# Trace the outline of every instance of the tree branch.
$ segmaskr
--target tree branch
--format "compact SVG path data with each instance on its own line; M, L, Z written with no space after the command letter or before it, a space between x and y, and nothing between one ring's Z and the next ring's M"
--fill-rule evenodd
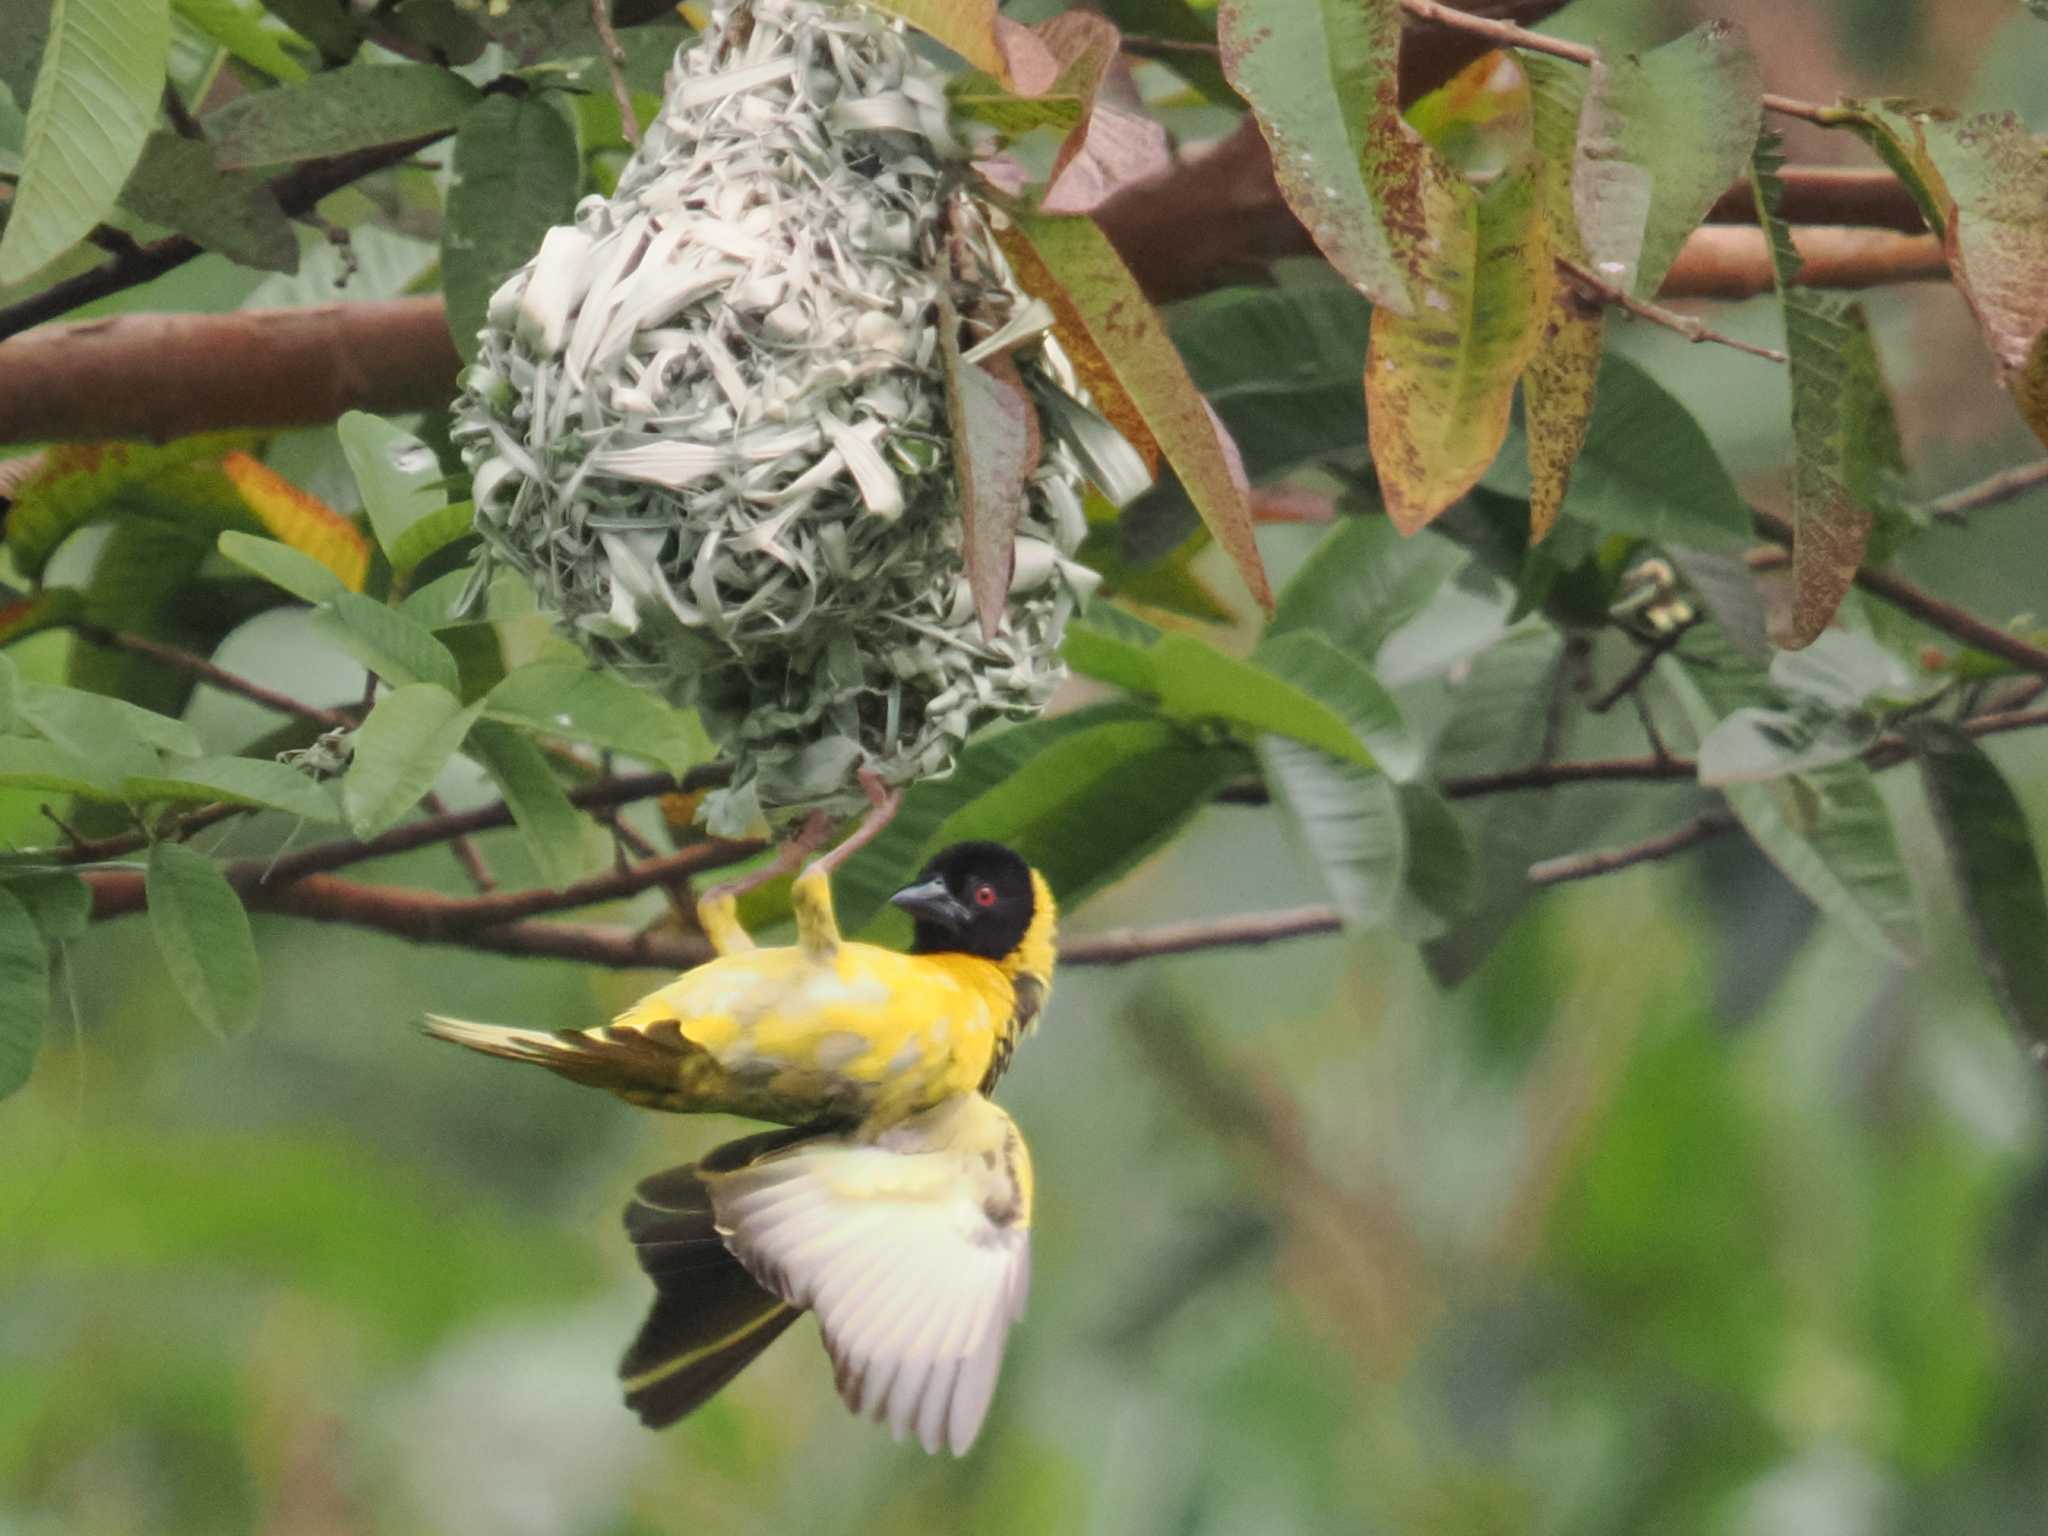
M79 625L78 632L93 643L148 658L191 675L217 689L235 695L282 714L305 720L330 730L353 728L359 721L351 712L309 704L235 674L206 658L143 636L105 629L92 625Z
M131 314L48 328L0 343L0 442L51 441L89 437L166 439L225 427L282 427L330 422L352 408L393 414L445 406L455 391L459 361L439 297L214 314Z
M2042 460L1996 473L1977 483L1939 498L1929 504L1928 510L1935 520L1956 525L1964 525L1970 513L2023 495L2030 491L2048 484L2048 460Z
M152 280L202 254L202 246L180 234L140 247L103 265L62 280L0 311L0 339L8 338L87 303ZM446 130L304 163L270 181L269 189L288 218L305 215L326 197L375 172L400 164L422 149L448 136ZM132 377L126 387L136 388Z
M1779 364L1787 363L1787 354L1779 350L1744 341L1710 329L1699 317L1680 314L1656 304L1645 302L1608 283L1578 263L1559 256L1554 263L1568 280L1599 303L1622 308L1632 314L1675 332L1693 343L1713 342Z
M1533 864L1527 873L1530 884L1546 886L1595 877L1640 864L1674 856L1735 829L1736 819L1723 808L1704 813L1664 833L1615 848L1567 856Z
M322 424L353 408L396 414L443 404L454 395L459 364L439 297L214 315L133 314L49 329L0 343L0 443L126 437L165 439L208 429ZM1262 281L1268 264L1281 257L1319 254L1280 196L1263 140L1249 116L1243 129L1160 180L1125 190L1095 213L1146 291L1156 300L1183 298L1232 281ZM1846 288L1945 279L1948 271L1935 236L1800 226L1793 233L1805 262L1800 281L1813 287ZM1690 235L1661 290L1662 298L1746 298L1771 291L1774 278L1760 229L1716 226ZM1663 324L1670 311L1644 304Z
M1854 579L1855 586L1973 648L2005 660L2024 671L2048 677L2048 650L1987 622L1885 570L1867 566L1859 568ZM1793 529L1784 519L1762 509L1753 509L1754 524L1765 537L1789 547L1793 541Z

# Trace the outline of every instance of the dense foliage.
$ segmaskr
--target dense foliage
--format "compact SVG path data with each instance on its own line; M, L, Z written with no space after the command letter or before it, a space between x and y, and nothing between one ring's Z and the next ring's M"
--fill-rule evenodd
M637 1161L681 1133L434 1053L406 1027L423 1007L546 1025L592 1022L637 990L610 971L693 963L692 879L761 857L759 836L712 837L696 814L731 775L700 718L589 662L510 569L484 570L451 403L496 289L589 194L614 195L671 59L709 9L577 0L0 0L0 491L6 495L0 697L0 1284L0 1530L771 1530L2032 1531L2048 1490L2040 1281L2048 1262L2048 894L2043 884L2048 466L2048 26L2016 7L1987 49L1925 6L1886 44L1861 0L1804 5L1801 46L1620 3L1494 5L1480 24L1417 0L1114 0L1095 9L885 0L937 63L1002 251L1095 402L1157 476L1128 506L1090 491L1077 558L1101 585L1060 648L1073 682L1042 717L977 733L837 881L846 930L899 939L884 894L935 847L968 836L1009 841L1047 873L1069 918L1058 1002L1019 1066L1013 1105L1042 1159L1043 1279L991 1437L962 1468L914 1466L834 1410L794 1350L665 1441L645 1440L610 1405L609 1356L634 1294L610 1221ZM959 479L979 619L1020 554L961 433ZM1973 114L1906 100L1979 64ZM751 925L786 917L786 883L749 897Z

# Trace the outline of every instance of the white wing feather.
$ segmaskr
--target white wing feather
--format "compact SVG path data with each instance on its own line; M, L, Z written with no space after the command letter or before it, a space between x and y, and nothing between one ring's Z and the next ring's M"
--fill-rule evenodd
M1011 1324L1022 1315L1028 1285L1031 1178L1027 1152L1012 1120L986 1098L971 1093L956 1097L865 1142L849 1137L807 1142L736 1172L706 1178L721 1232L758 1280L792 1304L816 1311L847 1406L886 1424L898 1439L914 1431L926 1449L964 1453L977 1435L992 1396Z

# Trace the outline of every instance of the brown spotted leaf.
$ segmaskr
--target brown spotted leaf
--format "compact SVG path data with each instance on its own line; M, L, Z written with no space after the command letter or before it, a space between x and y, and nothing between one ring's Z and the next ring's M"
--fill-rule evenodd
M1338 271L1381 307L1408 313L1414 297L1408 264L1401 258L1420 238L1414 158L1417 145L1400 118L1397 85L1402 11L1396 0L1223 0L1217 11L1224 75L1248 102L1271 151L1275 178L1285 200Z
M2031 429L2048 444L2048 410L2043 410L2041 360L2048 331L2048 148L2009 114L1956 121L1929 121L1920 125L1927 157L1941 178L1950 206L1944 246L1957 285L1969 303Z
M1765 230L1785 324L1794 453L1793 496L1792 604L1771 638L1782 647L1795 650L1811 643L1829 626L1864 559L1876 512L1885 507L1904 467L1898 432L1863 308L1795 286L1800 262L1779 212L1778 153L1774 139L1759 145L1751 170L1758 216Z
M1541 340L1554 282L1547 224L1542 216L1533 166L1526 161L1478 191L1435 162L1420 177L1422 221L1433 239L1417 252L1415 313L1406 317L1382 306L1373 312L1365 385L1370 446L1389 514L1403 533L1418 531L1468 491L1488 468L1507 435L1515 386Z
M1540 542L1555 525L1592 418L1604 338L1604 305L1588 299L1565 280L1554 282L1541 337L1524 375L1523 388L1531 482L1529 499L1531 542ZM1541 208L1555 257L1583 265L1589 262L1574 203L1574 173L1586 84L1585 72L1560 61L1530 55L1521 62L1530 87L1532 130Z
M1028 247L1030 259L1012 261L1027 289L1052 304L1064 325L1077 328L1120 395L1176 472L1204 524L1234 561L1260 606L1271 612L1273 599L1254 536L1251 516L1243 488L1234 478L1207 406L1195 387L1158 314L1099 227L1091 219L1034 216L1021 216L1005 249ZM1115 397L1097 393L1108 419L1122 428Z
M993 640L1004 616L1014 563L1016 532L1025 502L1025 482L1040 457L1041 443L1036 412L1014 363L1007 355L998 355L985 364L966 362L960 355L958 321L949 299L942 295L940 332L964 537L963 554L967 577L984 638Z

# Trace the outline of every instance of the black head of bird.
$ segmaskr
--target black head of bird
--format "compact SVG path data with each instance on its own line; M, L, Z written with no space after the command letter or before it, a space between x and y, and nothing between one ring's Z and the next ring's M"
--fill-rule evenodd
M1017 853L999 843L981 841L953 844L934 857L913 882L889 898L914 918L913 954L964 953L999 962L1015 952L1031 928L1038 904L1031 869Z

